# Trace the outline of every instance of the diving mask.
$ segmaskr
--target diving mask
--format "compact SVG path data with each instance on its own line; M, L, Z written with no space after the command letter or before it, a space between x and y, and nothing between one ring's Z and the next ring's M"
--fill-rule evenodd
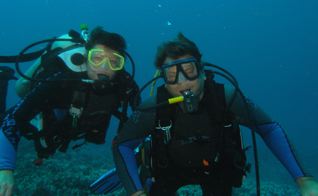
M163 75L164 79L167 84L175 84L184 81L189 80L191 81L197 79L199 76L199 63L194 57L190 57L192 58L181 59L162 65L161 70L161 74Z
M89 50L88 55L88 60L89 64L90 64L96 68L103 67L109 68L114 71L118 71L123 69L125 62L125 58L121 55L115 52L108 54L102 49L98 48L94 48L94 49Z

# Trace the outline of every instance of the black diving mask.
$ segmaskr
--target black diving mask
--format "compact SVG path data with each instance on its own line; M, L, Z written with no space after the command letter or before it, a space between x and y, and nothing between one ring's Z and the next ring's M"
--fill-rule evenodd
M194 57L190 57L192 58L179 59L170 63L162 65L161 69L161 73L164 79L167 84L175 84L183 81L190 80L190 81L194 80L198 78L200 73L199 64L199 63Z

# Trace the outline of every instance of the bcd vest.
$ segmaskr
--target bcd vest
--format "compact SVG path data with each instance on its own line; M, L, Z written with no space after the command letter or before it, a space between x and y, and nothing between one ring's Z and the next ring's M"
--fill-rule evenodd
M160 175L156 172L162 169L174 167L186 170L193 170L200 171L207 175L213 175L213 171L221 172L222 176L233 186L238 187L242 185L242 177L246 174L247 168L245 150L242 145L240 130L233 114L227 110L224 91L224 86L208 79L205 83L204 96L200 103L198 112L189 114L183 113L177 104L161 107L156 110L156 126L151 135L152 141L152 151L151 149L153 176ZM157 103L161 103L171 97L164 86L158 87L157 99Z

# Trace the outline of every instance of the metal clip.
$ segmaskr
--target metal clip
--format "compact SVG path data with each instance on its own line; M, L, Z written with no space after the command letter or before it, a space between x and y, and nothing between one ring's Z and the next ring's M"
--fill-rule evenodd
M158 130L161 130L163 133L163 138L164 144L168 144L171 139L171 131L170 131L172 126L172 122L170 119L170 125L166 126L161 126L160 121L159 119L158 125L159 126L155 128Z
M69 112L72 117L72 127L75 128L77 126L78 120L80 117L82 113L83 108L77 108L72 105L71 106L69 110Z

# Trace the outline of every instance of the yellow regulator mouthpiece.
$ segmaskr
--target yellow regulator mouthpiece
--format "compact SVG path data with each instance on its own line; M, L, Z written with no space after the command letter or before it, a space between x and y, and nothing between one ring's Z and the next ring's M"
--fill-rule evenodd
M184 97L183 96L179 96L177 97L176 97L168 99L168 102L169 104L173 104L177 103L182 102L184 101Z

